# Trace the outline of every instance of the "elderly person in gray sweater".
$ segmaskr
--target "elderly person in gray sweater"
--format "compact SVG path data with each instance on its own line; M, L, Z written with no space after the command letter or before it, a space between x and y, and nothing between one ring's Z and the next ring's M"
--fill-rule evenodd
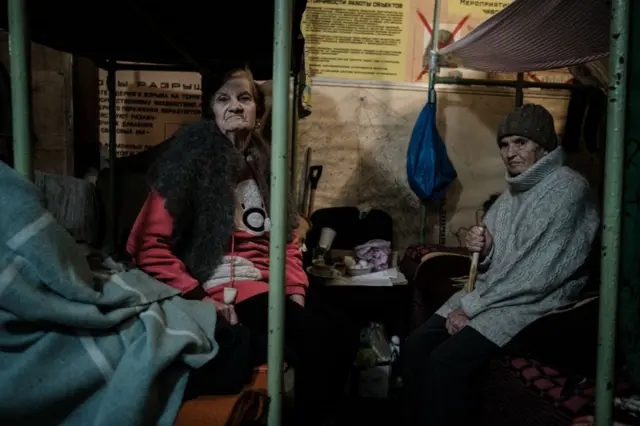
M424 324L410 335L405 346L405 386L414 424L422 426L454 426L467 424L473 396L472 382L478 372L523 328L553 310L572 301L579 295L587 280L585 263L599 226L599 219L594 205L590 200L589 184L581 175L565 166L565 154L559 145L552 115L543 106L527 104L510 113L501 123L497 137L500 153L507 170L506 179L508 186L485 215L484 223L471 229L466 238L467 249L480 255L479 274L475 289L468 294L463 290L455 294Z

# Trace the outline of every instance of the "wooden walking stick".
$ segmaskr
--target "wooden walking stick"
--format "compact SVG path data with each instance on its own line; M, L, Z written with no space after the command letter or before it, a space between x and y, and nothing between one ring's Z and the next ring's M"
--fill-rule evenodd
M474 290L477 276L477 272L479 261L479 253L475 251L472 255L472 259L470 269L468 281L464 288L468 294ZM484 228L481 227L481 228L484 233Z

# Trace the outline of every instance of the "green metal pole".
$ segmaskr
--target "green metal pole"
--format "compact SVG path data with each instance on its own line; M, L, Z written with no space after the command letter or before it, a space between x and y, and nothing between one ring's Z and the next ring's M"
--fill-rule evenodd
M438 65L439 35L439 24L441 4L441 0L435 0L432 24L432 43L430 55L428 90L428 99L430 103L435 102L435 87L437 75Z
M108 126L109 132L108 145L109 187L109 198L110 202L108 214L108 227L111 231L109 238L109 255L116 255L118 240L118 231L117 227L118 223L118 204L120 200L118 196L117 185L117 167L116 163L117 157L117 117L116 76L117 72L116 65L116 61L110 60L108 65L107 74L108 106L109 117Z
M502 87L516 88L520 87L525 88L535 88L554 89L567 90L580 89L581 86L573 84L559 83L533 82L521 80L497 80L475 79L470 79L455 77L436 77L436 83L450 85L473 86Z
M640 206L637 202L640 194L640 121L631 119L626 121L626 135L623 200L620 279L618 317L618 338L620 339L618 344L624 355L626 375L635 389L640 388L640 343L636 337L640 328L640 265L640 246L637 241L640 234ZM640 117L640 57L633 52L640 52L640 26L630 26L628 51L629 49L627 72L628 88L626 117ZM630 2L630 23L640 22L640 2Z
M284 312L285 292L284 292L287 219L288 145L290 111L289 106L290 71L291 67L292 0L275 0L274 32L272 122L271 185L270 216L271 220L270 243L270 264L268 357L268 391L270 399L268 426L280 426L282 417L284 334Z
M13 151L14 155L14 168L29 179L33 181L32 144L30 122L30 96L29 92L30 78L29 60L30 48L30 42L27 36L26 7L26 0L8 0L9 45L12 112L12 122L14 141Z
M516 108L518 108L522 106L524 102L524 89L522 84L524 81L524 72L523 74L522 72L517 74L515 104Z
M428 102L431 103L435 102L435 86L437 77L438 63L439 37L439 24L441 0L435 0L434 7L432 25L432 41L429 63L428 97ZM426 217L426 207L425 202L421 200L420 211L420 216L421 230L420 235L421 243L425 243L427 238ZM444 201L439 208L439 214L444 207Z
M610 66L605 164L602 258L599 318L599 331L596 388L595 426L610 426L613 422L614 364L620 257L621 224L625 129L625 111L626 101L629 10L628 0L612 0Z

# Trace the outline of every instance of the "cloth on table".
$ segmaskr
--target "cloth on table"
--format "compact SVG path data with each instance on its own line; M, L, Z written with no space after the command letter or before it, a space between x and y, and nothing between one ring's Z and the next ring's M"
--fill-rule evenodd
M73 239L44 208L38 188L7 166L0 162L0 331L0 417L5 424L73 425L172 425L180 406L190 369L202 366L216 355L218 347L213 337L217 312L209 305L180 298L177 291L155 280L138 270L126 271L101 278L93 274Z
M364 244L355 247L355 253L358 259L367 261L374 271L379 270L387 269L389 264L389 256L391 253L391 244L389 241L381 240L371 240Z

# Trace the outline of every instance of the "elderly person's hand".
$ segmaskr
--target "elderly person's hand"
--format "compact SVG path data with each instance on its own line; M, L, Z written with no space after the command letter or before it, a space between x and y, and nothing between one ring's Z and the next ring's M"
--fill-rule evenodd
M465 327L468 323L469 319L466 315L463 310L459 308L451 312L447 317L445 326L450 335L452 335L456 333Z
M236 325L238 322L238 318L233 305L227 304L217 301L210 297L205 297L204 301L211 303L215 306L217 313L223 317L232 325Z
M480 253L480 260L484 259L490 253L493 243L493 239L491 235L484 224L472 227L466 234L466 245L469 251L473 253Z

